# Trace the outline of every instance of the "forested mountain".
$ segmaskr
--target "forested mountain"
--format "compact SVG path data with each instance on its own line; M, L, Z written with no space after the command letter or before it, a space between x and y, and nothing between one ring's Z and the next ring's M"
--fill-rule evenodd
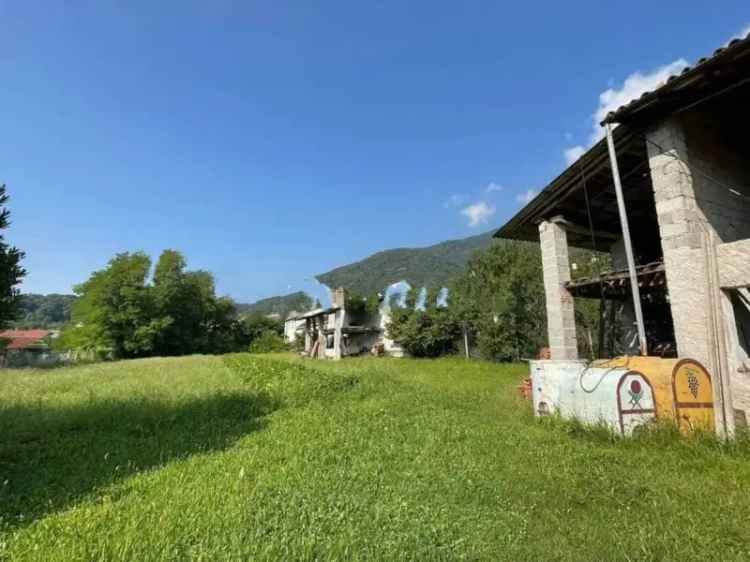
M303 312L310 310L313 306L313 302L310 296L303 292L298 292L283 296L278 296L260 300L251 304L237 304L238 311L242 314L261 314L266 315L273 314L277 314L284 318L292 311Z
M23 329L40 328L57 328L70 321L71 308L76 299L75 295L55 294L42 295L38 294L22 294L20 297L19 316L13 323L14 327Z
M488 248L492 243L493 231L460 240L453 240L422 248L402 248L383 251L375 254L361 261L341 267L317 276L317 280L331 288L340 286L365 294L370 294L384 291L389 285L404 280L415 287L433 287L446 285L449 280L462 273L469 259L475 251Z

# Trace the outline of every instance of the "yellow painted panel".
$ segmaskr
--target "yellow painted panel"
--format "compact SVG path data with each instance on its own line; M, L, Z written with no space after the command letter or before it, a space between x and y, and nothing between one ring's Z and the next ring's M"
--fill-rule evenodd
M690 360L680 361L680 363L675 371L675 396L678 403L693 403L697 404L706 403L713 403L713 396L711 380L706 370L698 363Z
M674 369L679 361L678 359L665 359L656 357L626 356L594 362L597 367L611 368L620 367L639 372L647 378L653 387L657 413L657 418L664 419L675 419L674 401L672 383Z
M710 431L715 429L714 405L712 385L710 376L703 366L693 360L683 360L678 363L674 372L674 393L675 407L681 429L688 431L695 429Z

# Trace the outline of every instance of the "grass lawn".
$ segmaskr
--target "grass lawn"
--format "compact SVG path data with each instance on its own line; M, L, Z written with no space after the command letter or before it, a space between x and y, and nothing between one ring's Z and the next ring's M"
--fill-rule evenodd
M709 439L679 440L663 431L626 441L570 423L533 420L529 404L517 398L515 388L527 367L451 360L352 359L338 363L301 361L291 356L259 357L237 355L130 361L46 371L9 372L0 374L0 561L285 560L747 560L750 556L750 454L746 445L722 446Z

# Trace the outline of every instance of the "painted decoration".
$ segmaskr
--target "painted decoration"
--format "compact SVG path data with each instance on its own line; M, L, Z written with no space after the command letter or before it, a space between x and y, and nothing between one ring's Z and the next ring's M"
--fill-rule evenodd
M634 357L630 356L596 362L603 366L625 368L629 371L636 371L645 375L651 384L653 390L658 418L668 420L674 419L674 411L672 383L674 367L679 360L654 357Z
M638 427L657 419L677 421L683 433L695 429L715 430L713 394L710 374L697 361L686 359L681 360L650 357L623 357L610 360L588 363L577 360L560 361L540 360L531 361L532 396L535 414L539 417L557 413L564 418L575 418L586 424L606 424L619 433L630 435Z
M630 435L636 427L650 422L656 418L657 412L653 387L646 376L636 371L630 371L620 378L617 388L618 409L620 429L623 434Z
M695 360L686 359L678 362L674 368L672 382L673 397L676 417L681 430L688 431L699 429L709 431L715 431L714 404L712 382L710 376L705 368Z

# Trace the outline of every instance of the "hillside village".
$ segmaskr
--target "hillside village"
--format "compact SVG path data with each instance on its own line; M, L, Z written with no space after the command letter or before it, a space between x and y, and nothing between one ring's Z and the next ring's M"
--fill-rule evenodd
M0 186L0 523L0 560L740 560L748 559L750 500L750 160L744 136L750 92L750 27L698 61L663 67L655 81L636 75L636 89L620 96L604 92L590 144L569 151L567 163L543 188L515 197L519 204L487 232L426 246L385 250L305 279L323 292L316 295L297 286L251 303L239 303L221 291L221 280L189 252L178 249L116 250L104 265L83 274L68 294L24 292L29 255L12 244L17 222L14 185ZM347 212L330 207L320 239L300 225L296 260L306 247L324 263L339 252L333 222ZM475 228L497 212L488 202L506 188L491 182L479 203L461 210ZM464 201L455 194L444 209Z

